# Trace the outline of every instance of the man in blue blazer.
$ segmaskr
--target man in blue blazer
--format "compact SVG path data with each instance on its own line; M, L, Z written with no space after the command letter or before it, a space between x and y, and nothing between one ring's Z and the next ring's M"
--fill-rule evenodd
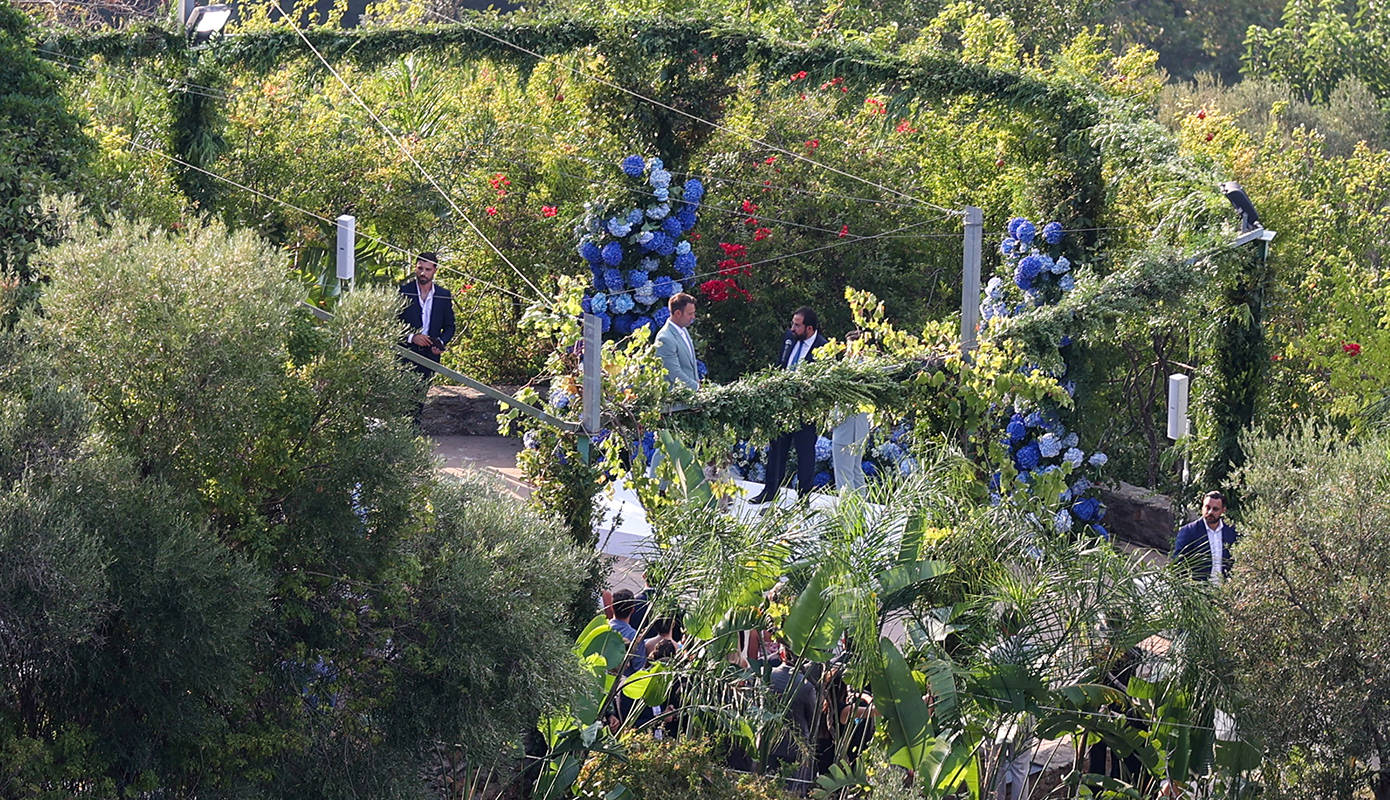
M405 302L397 318L409 328L404 345L416 354L437 362L455 333L455 319L451 293L445 288L434 283L438 257L432 251L418 254L415 266L415 279L400 285L399 292ZM427 380L434 373L426 367L411 362L411 367Z
M784 434L772 441L769 447L764 488L760 493L747 501L753 504L765 503L775 499L785 474L787 458L791 447L795 446L797 454L797 479L800 494L810 493L814 479L817 432L813 423L803 422L800 428ZM793 313L790 330L785 335L779 363L780 368L794 370L802 363L815 360L814 351L828 341L818 331L818 317L811 308L803 306Z
M1172 553L1172 560L1191 571L1193 579L1219 584L1229 572L1232 561L1229 548L1237 542L1238 535L1234 527L1220 520L1226 509L1225 498L1219 491L1212 491L1203 496L1202 517L1179 529Z

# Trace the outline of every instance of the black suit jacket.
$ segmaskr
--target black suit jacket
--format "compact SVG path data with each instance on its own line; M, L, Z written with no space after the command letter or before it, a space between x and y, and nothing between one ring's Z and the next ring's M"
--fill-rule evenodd
M1211 551L1207 536L1206 522L1201 517L1179 529L1172 554L1173 562L1180 562L1191 571L1194 580L1209 581L1212 564ZM1229 573L1232 562L1230 547L1236 543L1238 535L1234 527L1223 521L1221 530L1222 540L1222 570L1223 576Z
M430 330L425 333L439 345L447 345L452 339L455 333L455 319L451 292L435 283L433 294ZM419 298L418 285L414 279L399 286L399 293L406 301L398 316L399 320L414 331L419 331L422 326L422 311ZM427 348L420 348L409 343L411 349L423 355L437 359Z
M793 345L798 341L793 336L789 330L785 336L777 366L782 369L786 368L787 360L791 354ZM815 360L815 350L829 341L824 336L817 332L811 343L811 349L802 360L809 362Z

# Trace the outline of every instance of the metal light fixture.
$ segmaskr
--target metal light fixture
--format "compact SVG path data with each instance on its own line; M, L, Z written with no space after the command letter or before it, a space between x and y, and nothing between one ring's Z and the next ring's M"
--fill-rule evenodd
M1264 227L1259 221L1259 216L1252 203L1237 181L1228 181L1219 184L1219 188L1236 210L1240 213L1242 222L1242 235Z
M194 7L190 10L186 19L186 28L196 43L206 42L213 34L221 32L228 22L232 14L232 6L224 4L213 4L211 5Z

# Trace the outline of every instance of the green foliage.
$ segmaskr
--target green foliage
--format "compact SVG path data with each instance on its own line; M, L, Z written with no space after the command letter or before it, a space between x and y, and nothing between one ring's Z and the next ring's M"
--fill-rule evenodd
M41 61L33 51L32 36L27 18L9 3L0 6L0 100L0 192L0 276L18 276L25 284L40 277L31 260L37 249L52 238L52 223L41 203L43 196L71 191L92 144L79 128L79 120L68 107L61 91L62 81L59 70Z
M342 300L333 322L321 328L294 309L295 288L277 275L277 253L255 238L208 222L175 236L123 221L106 230L86 222L75 226L68 243L44 254L56 277L42 319L31 314L4 336L0 436L8 446L0 463L0 606L7 617L0 648L6 667L0 690L0 780L38 797L71 781L118 792L221 793L325 798L353 791L388 797L408 793L432 744L453 742L467 758L489 764L510 760L516 738L578 685L555 614L591 567L593 555L555 538L556 522L515 508L479 485L436 484L427 451L408 423L413 379L384 346L398 337L392 293L357 292Z
M1285 434L1248 440L1249 462L1236 476L1248 502L1226 603L1228 627L1226 645L1235 660L1251 722L1269 747L1276 797L1317 794L1330 797L1362 796L1367 783L1377 798L1388 796L1390 780L1382 765L1387 764L1390 718L1385 700L1390 683L1385 664L1387 597L1381 577L1390 564L1390 550L1380 533L1390 512L1385 496L1390 469L1383 437L1353 441L1322 425L1307 424Z
M1365 0L1356 3L1354 12L1346 4L1323 0L1288 0L1284 8L1281 26L1270 28L1253 26L1248 30L1242 72L1254 77L1268 77L1301 90L1305 99L1318 101L1327 99L1344 78L1357 77L1381 99L1390 96L1390 59L1385 46L1390 34L1390 16L1382 3Z
M679 797L694 800L774 800L786 796L771 778L731 773L723 767L719 750L711 739L703 736L681 737L668 741L657 741L645 734L637 733L623 739L627 747L625 760L595 757L587 762L580 777L577 796L586 800L606 800L618 786L628 787L630 797L640 800L660 800Z

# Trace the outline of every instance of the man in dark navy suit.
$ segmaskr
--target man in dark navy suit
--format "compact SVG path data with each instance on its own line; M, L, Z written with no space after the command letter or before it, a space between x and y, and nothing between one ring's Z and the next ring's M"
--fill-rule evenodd
M1173 561L1182 565L1191 571L1193 579L1219 584L1229 572L1232 561L1230 551L1238 537L1235 527L1220 520L1226 509L1224 496L1220 492L1212 491L1203 496L1202 517L1179 529L1172 554Z
M787 457L790 449L794 444L797 454L797 477L800 494L810 493L814 478L817 432L813 423L803 422L800 428L784 434L772 441L769 447L764 488L758 495L749 499L748 503L759 504L775 500L785 474ZM818 317L811 308L803 306L793 313L790 329L785 336L779 363L782 369L795 370L801 363L815 360L814 351L828 341L818 333Z
M455 333L455 320L451 293L445 288L434 283L438 257L430 251L418 254L415 266L415 279L400 285L399 291L405 301L398 319L408 327L406 347L417 354L437 362ZM433 374L428 368L411 362L411 366L427 381Z

